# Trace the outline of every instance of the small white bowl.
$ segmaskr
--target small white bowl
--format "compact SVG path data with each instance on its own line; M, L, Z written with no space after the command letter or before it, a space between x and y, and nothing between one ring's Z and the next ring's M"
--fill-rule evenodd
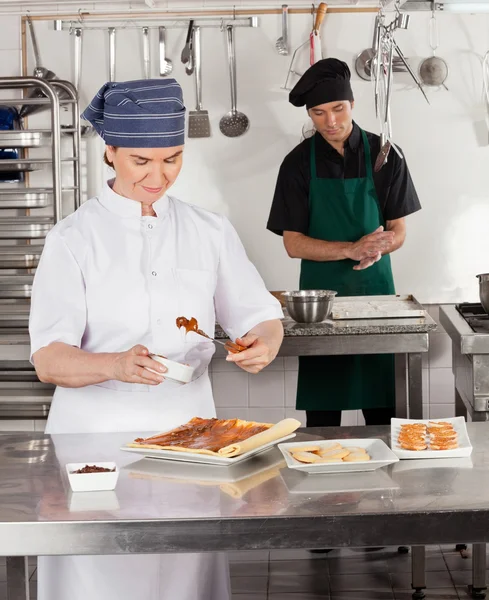
M70 463L66 465L66 470L71 488L75 492L100 491L110 491L115 489L119 475L119 470L114 462L97 462L89 461L82 463ZM84 468L87 464L112 469L117 469L113 472L89 473L73 473L76 471Z
M152 354L148 355L154 360L167 367L167 373L158 373L164 377L181 383L189 383L191 380L194 372L194 368L168 359L159 355ZM151 369L147 369L153 372L156 372Z

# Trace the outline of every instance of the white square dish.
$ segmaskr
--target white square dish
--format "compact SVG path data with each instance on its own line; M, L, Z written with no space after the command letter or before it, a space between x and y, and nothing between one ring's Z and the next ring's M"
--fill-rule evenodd
M283 454L289 468L298 470L309 474L359 472L373 471L380 468L398 461L398 458L382 440L373 438L371 439L352 439L326 440L314 442L303 442L279 444L279 448ZM311 446L311 444L315 446L330 446L332 442L337 442L344 448L355 447L364 448L370 456L371 460L363 462L345 462L341 460L335 463L315 463L310 464L302 463L294 459L290 453L290 449Z
M66 470L70 485L73 492L104 491L110 491L115 489L119 475L119 470L114 462L96 462L90 461L82 463L70 463L66 465ZM110 469L117 469L113 471L97 473L75 473L73 472L84 468L87 464Z
M447 458L459 458L471 456L472 448L468 434L464 417L455 417L453 418L421 420L407 419L399 419L395 418L391 419L391 447L393 452L401 459L424 459ZM418 451L404 450L399 446L398 439L401 429L401 425L413 423L422 423L428 425L429 421L434 422L447 422L452 424L454 429L458 435L458 441L459 447L451 450L424 450Z

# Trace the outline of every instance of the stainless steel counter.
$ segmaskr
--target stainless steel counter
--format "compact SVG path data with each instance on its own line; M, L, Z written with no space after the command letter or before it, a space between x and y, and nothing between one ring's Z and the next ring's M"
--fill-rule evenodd
M122 444L142 433L46 436L42 434L0 434L0 555L8 556L9 591L13 600L24 598L22 587L23 556L34 555L155 553L260 549L401 545L423 546L431 544L474 542L482 557L489 537L489 424L472 422L467 426L474 451L471 458L403 461L371 474L308 476L287 469L280 454L276 449L234 468L210 467L145 460L119 450ZM115 492L72 493L66 480L65 465L70 462L93 462L114 459L122 471ZM388 442L388 427L308 429L303 439L326 438L379 437Z
M234 472L226 467L198 467L182 464L175 466L148 460L140 461L136 455L120 451L120 446L141 433L48 436L34 433L0 434L0 555L11 556L55 554L100 554L207 551L266 548L366 546L447 543L459 541L462 534L466 542L489 542L489 424L471 423L468 428L474 451L470 459L404 460L365 479L365 475L300 476L286 468L276 450L258 457ZM122 470L116 490L110 493L71 494L64 472L65 463L115 460ZM331 438L379 437L388 442L387 427L310 429L306 432ZM253 487L252 476L256 476L257 486Z

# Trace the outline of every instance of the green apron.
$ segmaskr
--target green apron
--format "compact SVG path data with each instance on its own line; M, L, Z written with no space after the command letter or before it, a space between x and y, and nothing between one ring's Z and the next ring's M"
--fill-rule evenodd
M330 356L299 357L299 372L297 398L297 410L343 410L377 408L393 408L395 403L395 375L393 355L344 355ZM309 197L309 207L310 221L308 235L316 239L353 242L374 231L381 225L385 225L374 186L370 148L365 132L361 130L367 177L350 179L317 178L315 138L311 139L311 179ZM337 291L339 296L380 295L395 293L390 258L387 254L381 260L366 270L356 271L352 269L356 262L349 260L322 262L303 260L301 264L300 289L329 289Z

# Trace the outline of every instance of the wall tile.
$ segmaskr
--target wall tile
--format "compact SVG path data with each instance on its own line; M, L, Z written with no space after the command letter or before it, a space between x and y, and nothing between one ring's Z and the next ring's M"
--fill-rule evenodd
M285 407L295 408L296 404L297 387L298 377L298 371L285 371Z
M430 369L430 405L437 404L450 404L454 405L455 396L454 387L454 377L451 369L446 368L442 369Z
M454 404L431 404L429 410L430 414L430 418L435 419L446 418L455 416L455 408Z
M423 403L429 403L430 395L430 373L429 369L423 369L422 374L422 387Z
M214 398L216 406L223 407L248 407L248 374L241 371L233 373L223 372L213 372L212 385Z
M285 357L284 360L285 366L285 370L298 370L298 357Z
M217 407L216 410L218 418L223 419L232 419L239 418L245 420L249 420L249 409L241 407L228 408L222 407Z
M438 368L452 368L452 345L451 338L445 333L434 333L430 335L429 366L431 369Z
M265 371L255 375L250 375L248 380L249 392L249 407L284 407L284 370L279 371Z
M285 418L285 408L265 408L253 407L249 409L249 418L254 421L266 423L276 423Z

